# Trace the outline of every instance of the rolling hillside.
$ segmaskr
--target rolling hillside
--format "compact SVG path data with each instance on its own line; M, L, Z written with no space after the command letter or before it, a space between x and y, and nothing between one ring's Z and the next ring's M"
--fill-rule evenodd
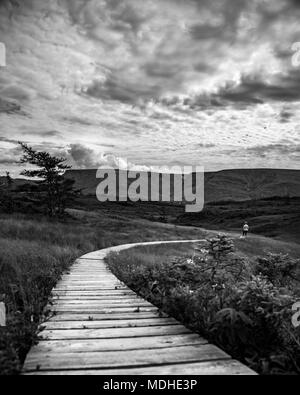
M205 202L214 202L231 200L236 201L259 199L277 196L288 196L292 197L296 196L300 196L300 170L260 169L238 169L234 170L226 170L215 172L209 172L205 173ZM71 170L66 173L66 177L75 179L75 187L82 189L83 194L88 195L94 195L98 184L101 180L96 178L96 170Z

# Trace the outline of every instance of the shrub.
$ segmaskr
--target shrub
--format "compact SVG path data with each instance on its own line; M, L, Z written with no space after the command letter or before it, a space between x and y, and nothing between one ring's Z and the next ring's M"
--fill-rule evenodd
M254 274L249 263L228 249L229 253L214 255L211 246L231 245L231 242L223 238L214 239L198 249L198 254L192 258L182 257L175 259L161 258L152 254L133 250L114 255L108 257L109 268L124 282L169 315L173 316L195 331L200 333L232 355L260 373L268 374L300 372L300 338L291 324L292 311L291 306L296 300L292 291L278 286L270 281L266 276Z
M287 286L295 288L293 285L294 281L300 282L299 270L300 268L300 260L292 258L287 254L278 254L268 253L266 257L259 257L256 264L255 269L255 273L260 274L260 273L267 277L274 285L281 286Z

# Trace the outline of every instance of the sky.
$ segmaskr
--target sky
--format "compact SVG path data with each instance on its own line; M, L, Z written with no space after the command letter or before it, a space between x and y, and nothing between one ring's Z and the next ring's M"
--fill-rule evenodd
M151 166L197 165L209 170L262 167L299 169L300 149L300 55L300 14L300 1L291 0L53 0L0 0L0 42L6 46L6 66L0 67L0 173L8 170L14 175L18 175L22 168L18 163L20 152L18 141L23 141L37 149L64 156L74 168L96 168L102 165L126 167L126 163L147 169Z

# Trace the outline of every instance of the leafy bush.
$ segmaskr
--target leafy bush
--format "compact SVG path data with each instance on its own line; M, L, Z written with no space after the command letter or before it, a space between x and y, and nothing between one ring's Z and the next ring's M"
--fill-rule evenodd
M166 255L161 258L138 249L108 256L108 264L112 271L129 286L168 314L175 317L193 330L198 332L222 348L235 358L247 364L259 373L270 374L300 372L300 338L291 324L292 311L291 306L297 300L292 291L278 286L261 274L257 275L248 262L233 252L232 242L222 235L197 248L197 254L192 257L184 257L168 259Z
M267 277L274 285L281 286L287 286L295 288L293 285L295 281L299 283L300 279L299 272L300 274L300 260L292 258L287 254L276 254L268 253L266 257L258 257L255 269L255 273L260 274L260 273Z

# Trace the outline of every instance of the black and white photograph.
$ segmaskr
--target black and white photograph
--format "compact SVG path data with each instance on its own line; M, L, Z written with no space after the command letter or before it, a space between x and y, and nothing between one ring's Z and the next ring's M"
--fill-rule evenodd
M199 392L204 376L298 376L300 370L300 0L0 0L0 376L98 376L97 392L122 392L188 390Z

